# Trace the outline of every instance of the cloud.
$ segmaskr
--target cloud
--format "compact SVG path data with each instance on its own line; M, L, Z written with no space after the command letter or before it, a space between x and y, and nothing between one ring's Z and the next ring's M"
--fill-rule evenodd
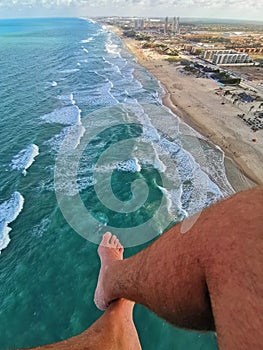
M106 5L110 6L115 5L126 5L155 6L163 5L170 6L168 5L187 6L185 7L192 6L219 7L237 6L237 8L255 6L253 7L263 8L263 2L255 0L189 0L10 0L0 0L0 6L13 7L19 6L22 7L32 6L53 7L55 8L64 7L98 5L96 6Z
M49 15L82 16L86 13L89 15L120 15L127 16L131 15L152 16L165 16L176 12L179 16L188 17L194 16L197 17L219 17L240 18L261 19L260 14L263 9L263 0L0 0L0 8L2 13L5 9L6 14L11 14L22 13L28 16L34 15L38 16Z

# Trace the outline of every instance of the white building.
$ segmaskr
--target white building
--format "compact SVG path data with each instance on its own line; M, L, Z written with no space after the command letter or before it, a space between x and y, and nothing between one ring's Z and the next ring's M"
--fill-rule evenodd
M202 57L204 59L213 63L213 64L220 65L234 64L247 63L249 62L249 55L245 53L241 53L233 50L207 50L203 52Z

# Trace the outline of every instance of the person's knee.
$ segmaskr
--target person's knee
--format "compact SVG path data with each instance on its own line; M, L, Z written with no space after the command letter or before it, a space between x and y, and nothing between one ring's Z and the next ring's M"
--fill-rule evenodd
M251 190L241 192L235 196L235 201L233 201L232 215L236 218L234 223L237 228L235 228L233 224L233 228L239 235L243 234L243 238L248 237L256 239L262 231L263 218L262 214L263 202L263 187L258 187Z
M262 235L263 219L262 213L263 201L263 187L259 187L248 191L241 192L219 203L205 211L202 216L202 224L204 249L203 252L204 257L209 265L212 261L223 266L224 262L235 257L241 258L242 252L246 252L254 246L260 245Z
M215 216L221 216L220 219L223 222L221 230L222 237L231 235L239 237L242 235L246 236L249 234L257 234L260 230L262 226L263 220L262 212L263 204L263 187L257 187L250 190L244 191L238 193L232 197L226 200L221 203L221 208L217 211L215 210Z

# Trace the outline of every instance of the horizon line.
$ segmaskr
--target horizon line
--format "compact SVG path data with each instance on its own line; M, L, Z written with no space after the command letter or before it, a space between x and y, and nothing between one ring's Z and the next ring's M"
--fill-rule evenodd
M87 19L92 18L90 19L99 18L159 18L164 18L166 17L171 18L174 16L134 16L122 15L124 16L116 15L106 15L108 16L102 15L96 15L84 17L85 16L67 16L59 15L41 16L35 15L37 16L33 16L11 17L0 17L0 20L12 20L33 19L62 19L60 18L68 19L72 19L76 18L81 19ZM258 23L263 25L263 21L262 20L254 19L235 18L215 17L201 17L189 16L191 17L185 16L176 16L178 17L182 20L203 20L214 21L212 20L219 21L231 21L236 22L240 21L245 22L251 22Z

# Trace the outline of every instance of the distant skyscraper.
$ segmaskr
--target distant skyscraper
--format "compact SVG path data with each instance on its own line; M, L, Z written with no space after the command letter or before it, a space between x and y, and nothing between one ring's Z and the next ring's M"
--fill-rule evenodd
M172 28L172 33L175 33L176 21L176 17L173 17Z
M166 17L165 20L164 29L164 33L167 34L168 32L168 17Z
M179 33L179 17L173 17L171 28L172 29L170 29L173 34L178 33ZM169 20L167 16L165 19L164 29L164 33L167 34L169 30Z
M134 23L134 26L135 30L143 30L145 26L145 22L143 18L139 18L141 19L136 19Z
M143 18L142 17L140 24L141 30L143 30L145 26L145 22Z
M180 31L180 17L176 17L175 20L175 28L174 33L177 33L177 35Z

